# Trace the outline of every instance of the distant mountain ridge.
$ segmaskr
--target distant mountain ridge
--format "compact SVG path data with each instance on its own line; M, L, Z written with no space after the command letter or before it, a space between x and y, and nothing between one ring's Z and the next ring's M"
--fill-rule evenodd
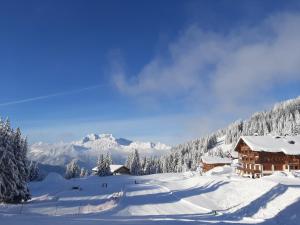
M78 161L80 165L90 169L95 166L98 156L102 153L110 152L114 163L124 163L128 154L132 152L134 149L138 149L142 157L151 155L160 156L168 153L171 147L165 144L160 143L133 141L123 138L116 138L111 134L89 134L80 140L67 143L60 142L52 144L39 142L31 145L29 149L28 156L29 159L43 164L59 166L64 166L72 160L74 159Z

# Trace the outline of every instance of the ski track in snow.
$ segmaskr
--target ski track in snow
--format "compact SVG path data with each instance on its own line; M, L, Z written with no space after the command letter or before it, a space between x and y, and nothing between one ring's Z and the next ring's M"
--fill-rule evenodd
M195 224L236 224L293 225L300 224L300 178L278 175L255 180L237 177L233 174L228 174L228 169L224 169L227 174L219 170L214 171L216 175L209 174L202 176L193 173L171 174L161 174L137 177L131 176L90 177L81 179L64 180L57 175L53 174L42 182L34 182L29 185L34 198L25 205L0 205L0 225L49 225L75 224L84 225L104 224L115 225L123 224L142 225L152 225L156 223L168 225ZM108 183L108 188L102 188L101 183ZM71 189L75 186L80 186L81 191Z

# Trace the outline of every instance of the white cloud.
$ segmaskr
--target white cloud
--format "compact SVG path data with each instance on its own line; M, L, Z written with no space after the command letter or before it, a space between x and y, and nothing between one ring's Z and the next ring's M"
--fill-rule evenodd
M90 133L111 133L116 137L120 137L135 140L146 141L161 142L169 144L179 144L186 140L198 137L198 130L194 127L195 123L193 121L199 121L196 115L189 114L190 116L177 114L175 115L153 116L138 118L133 118L114 120L103 120L95 118L91 120L75 120L64 121L63 125L56 121L51 121L51 125L43 126L42 127L43 121L27 121L31 124L35 124L35 127L27 127L23 124L24 132L28 137L30 143L41 141L44 142L56 142L65 141L67 142L81 139L81 138ZM194 132L186 132L189 130L196 131Z
M83 92L102 87L106 86L108 85L95 85L93 86L86 87L84 88L76 89L68 91L60 92L52 94L46 95L38 96L16 100L5 102L0 102L0 107L8 106L13 105L22 104L26 103L31 102L41 101L47 99L58 97L69 95L77 94Z
M258 100L263 104L267 103L261 99L261 95L268 99L266 95L273 88L281 83L300 79L300 14L278 14L268 18L255 27L240 27L232 29L228 34L221 34L204 31L195 25L189 27L180 34L176 41L169 44L167 57L159 55L155 57L135 76L128 76L119 69L114 76L115 83L121 92L139 99L144 97L156 99L184 97L187 103L199 104L207 101L214 102L211 107L216 108L217 106L223 110L232 111L250 107L247 103L247 99L254 101Z

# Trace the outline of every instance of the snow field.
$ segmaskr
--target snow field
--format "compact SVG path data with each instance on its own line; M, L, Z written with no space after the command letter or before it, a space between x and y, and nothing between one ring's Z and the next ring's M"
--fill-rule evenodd
M176 225L187 224L232 224L293 225L300 224L300 178L295 174L290 174L279 173L272 176L256 179L245 178L235 175L229 167L216 168L202 176L193 172L173 174L159 174L144 176L119 176L99 177L93 176L82 178L66 180L56 174L50 174L43 182L32 182L29 187L33 196L31 201L23 205L0 205L0 224L24 225L29 224L57 224L109 224L113 225L126 224L152 225L156 223ZM102 183L107 183L109 188L102 188ZM82 190L72 190L76 186Z

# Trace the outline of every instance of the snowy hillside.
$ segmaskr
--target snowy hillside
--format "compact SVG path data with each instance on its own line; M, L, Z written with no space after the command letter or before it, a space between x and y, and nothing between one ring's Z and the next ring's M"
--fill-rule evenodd
M168 153L171 147L161 143L144 142L136 141L132 141L122 138L116 138L110 134L90 134L80 140L69 143L56 143L52 144L44 143L36 143L30 146L28 154L29 159L40 163L52 165L59 165L64 166L73 159L77 159L81 165L90 169L95 166L98 157L100 153L110 152L114 163L118 163L123 164L128 154L132 152L134 149L138 149L142 157L143 156L159 156Z
M30 191L33 197L27 204L0 204L0 214L1 224L27 225L50 224L62 225L67 224L89 225L96 224L109 224L113 225L128 224L145 225L162 224L166 225L199 224L239 224L284 225L298 225L300 220L299 212L300 202L300 179L298 173L279 173L259 179L253 179L240 177L235 174L231 167L218 167L202 176L193 172L183 173L158 174L145 176L117 176L99 177L95 176L66 180L57 174L49 174L47 178L41 182L30 182ZM108 188L102 187L102 183L108 183ZM77 187L81 189L72 188Z
M229 153L233 154L233 146L241 135L252 135L256 134L261 135L293 135L300 134L300 97L276 104L271 110L262 112L254 113L248 120L240 120L230 124L227 128L221 129L211 134L179 145L173 148L173 151L168 155L164 157L164 164L168 165L164 171L165 172L179 172L189 170L196 170L202 155L212 155L225 156Z

